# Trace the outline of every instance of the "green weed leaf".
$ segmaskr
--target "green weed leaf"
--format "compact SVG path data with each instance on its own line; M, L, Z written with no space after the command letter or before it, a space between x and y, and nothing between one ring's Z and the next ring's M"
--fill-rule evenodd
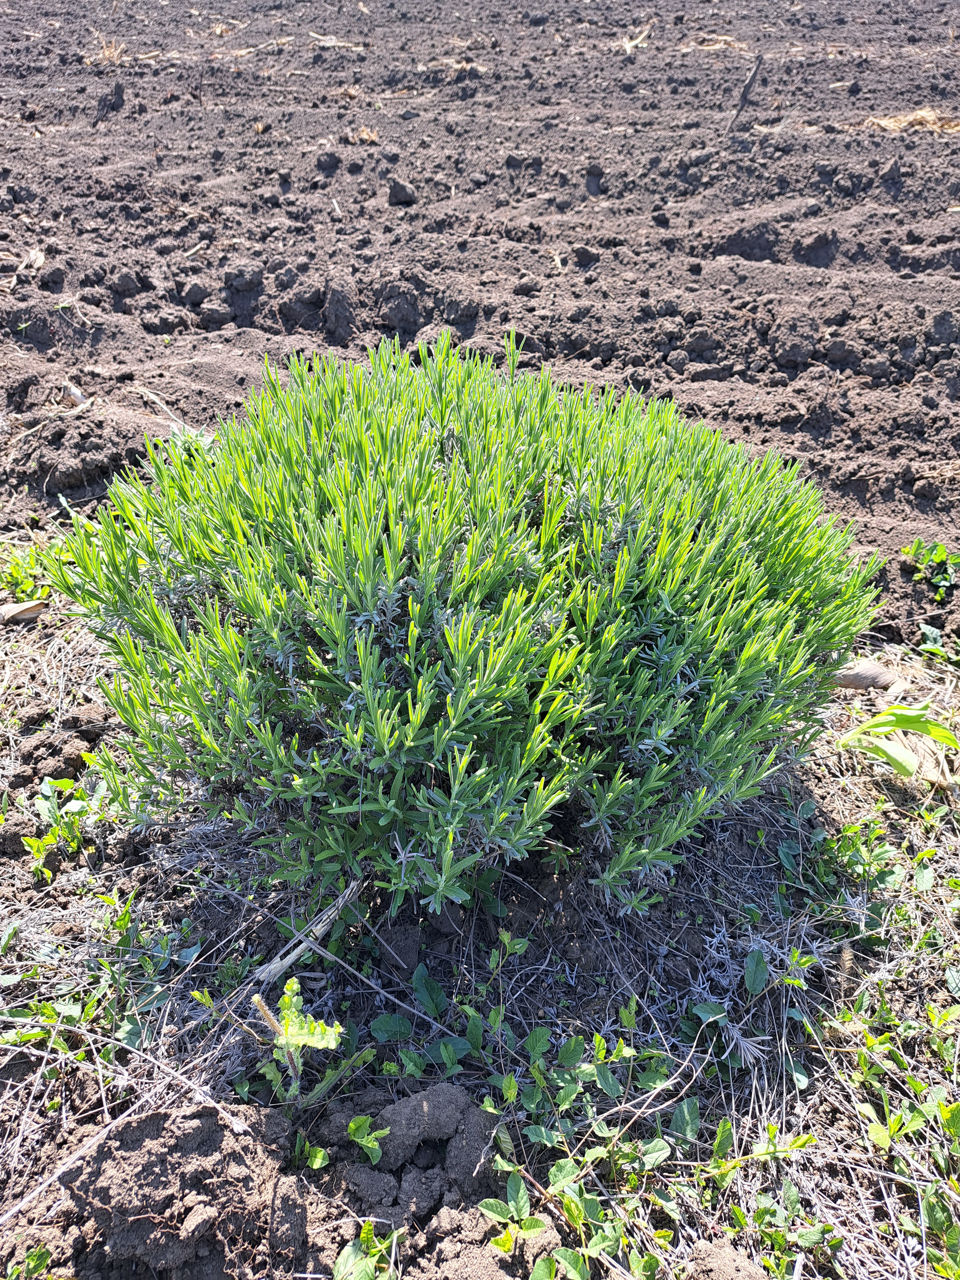
M767 985L769 977L768 968L762 951L756 948L747 955L744 967L744 982L749 992L755 996L763 992Z
M479 1209L488 1217L495 1221L502 1222L508 1222L512 1220L512 1211L509 1205L499 1199L484 1199L478 1204Z
M589 1280L589 1265L580 1253L566 1247L562 1247L554 1250L553 1257L561 1266L565 1275L575 1280Z
M409 1019L401 1015L390 1015L384 1014L373 1020L370 1025L370 1030L377 1042L381 1044L400 1041L408 1039L412 1033L412 1025Z
M694 1095L683 1100L676 1108L671 1118L669 1128L671 1132L675 1133L689 1141L693 1141L697 1138L700 1128L700 1120L699 1101Z

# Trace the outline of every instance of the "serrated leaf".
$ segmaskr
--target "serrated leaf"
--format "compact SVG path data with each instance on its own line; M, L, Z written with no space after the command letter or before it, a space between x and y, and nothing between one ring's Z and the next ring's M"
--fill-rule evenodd
M799 1193L796 1187L789 1179L785 1179L783 1185L782 1197L784 1209L792 1220L800 1214L801 1206L801 1201Z
M796 1241L801 1247L806 1249L813 1248L823 1243L826 1237L826 1227L822 1224L818 1224L812 1227L800 1229L796 1232Z
M762 950L756 949L748 954L744 967L744 982L749 992L753 995L758 995L765 990L769 975L768 968Z

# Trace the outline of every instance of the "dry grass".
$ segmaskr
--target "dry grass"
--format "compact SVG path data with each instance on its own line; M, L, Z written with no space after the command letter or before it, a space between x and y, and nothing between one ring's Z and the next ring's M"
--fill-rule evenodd
M100 48L95 54L89 55L83 60L85 65L113 66L128 65L132 62L132 58L127 52L127 46L112 36L109 40L101 33L95 30L94 35L99 42Z
M655 19L650 21L635 35L624 35L614 47L618 53L621 49L629 56L639 48L646 47L655 24Z
M960 133L960 118L949 116L933 108L924 108L901 114L881 117L871 116L864 121L862 127L879 129L885 132L897 133L914 130L926 131L941 135Z
M749 47L746 43L739 41L728 35L713 33L699 33L686 40L680 47L680 52L722 52L731 51L749 55Z
M21 277L28 277L38 272L45 262L45 256L40 248L31 248L23 252L12 253L7 250L0 251L0 269L3 273L0 277L0 292L12 293Z

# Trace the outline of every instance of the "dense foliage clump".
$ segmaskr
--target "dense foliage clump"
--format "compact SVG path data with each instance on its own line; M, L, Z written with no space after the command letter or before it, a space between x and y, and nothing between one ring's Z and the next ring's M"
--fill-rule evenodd
M851 535L822 522L820 495L772 455L757 462L704 426L688 426L670 403L557 388L548 375L522 376L510 342L506 375L478 357L459 358L445 337L415 365L390 343L371 355L371 368L294 359L285 384L269 366L241 421L224 424L215 443L188 436L150 445L146 476L117 481L99 527L78 522L56 572L59 586L81 604L116 655L120 671L107 696L130 730L123 769L108 755L102 767L130 812L159 813L190 799L263 835L287 878L333 881L364 866L399 902L410 893L434 909L467 899L477 877L534 853L582 863L607 891L629 901L641 871L723 806L753 793L786 741L808 740L833 673L871 613L870 574L847 558Z

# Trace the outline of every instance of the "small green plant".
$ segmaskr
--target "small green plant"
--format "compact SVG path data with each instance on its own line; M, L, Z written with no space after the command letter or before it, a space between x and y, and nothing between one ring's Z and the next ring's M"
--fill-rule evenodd
M827 1269L823 1274L830 1274L832 1258L842 1246L843 1239L831 1224L806 1219L803 1213L799 1193L789 1179L784 1179L780 1198L762 1191L757 1194L753 1212L749 1213L741 1206L733 1204L730 1211L735 1233L753 1229L771 1256L769 1266L773 1275L787 1279L794 1274L798 1257L805 1256Z
M507 1253L512 1252L518 1240L536 1234L545 1229L546 1225L541 1219L531 1216L530 1195L519 1172L512 1172L508 1178L506 1192L507 1200L491 1199L482 1200L478 1206L485 1215L502 1227L502 1234L492 1241L495 1247Z
M950 553L942 542L926 544L921 538L917 538L911 546L902 549L902 554L915 565L914 582L926 581L933 590L935 602L943 602L956 586L960 584L960 552Z
M46 864L48 853L61 847L71 854L79 852L84 846L91 825L106 816L103 810L103 803L106 793L106 783L101 779L91 792L87 791L85 782L45 778L33 803L36 812L46 830L40 837L22 837L23 843L34 859L33 871L35 876L48 882L52 879L52 873Z
M394 1280L399 1274L396 1264L397 1249L404 1235L403 1230L396 1230L381 1238L375 1234L373 1221L366 1220L358 1237L347 1245L339 1254L333 1269L332 1280L375 1280L378 1276L386 1280Z
M685 423L672 404L554 387L549 374L520 375L517 345L508 340L506 375L476 355L458 356L447 333L414 364L389 342L370 354L370 368L294 358L285 383L269 366L241 421L223 423L216 443L184 434L148 445L147 473L116 482L98 527L79 520L49 570L55 585L81 606L119 664L106 696L128 728L128 768L105 752L101 762L117 804L133 819L175 808L186 793L262 841L278 858L277 875L294 884L370 873L395 910L411 895L434 912L471 898L479 875L539 852L583 862L604 892L634 907L647 902L635 879L707 818L755 792L787 741L803 746L820 730L816 713L853 638L871 619L873 563L856 566L847 555L853 534L823 521L821 496L771 454L758 461L705 426ZM549 837L559 819L577 832L572 852Z
M19 602L49 598L51 589L40 550L36 544L31 543L24 547L8 544L0 552L0 590L10 594Z
M499 944L491 950L489 958L489 967L492 978L497 976L504 964L510 957L523 955L529 946L529 939L523 938L514 938L506 929L498 929L498 936Z
M37 1245L27 1251L23 1263L19 1264L12 1262L8 1263L6 1274L7 1280L35 1280L39 1277L47 1275L51 1256L50 1250L45 1245Z
M277 1016L273 1014L259 995L253 997L252 1002L273 1034L273 1060L262 1063L259 1069L273 1087L277 1095L286 1103L300 1101L305 1050L331 1051L339 1046L343 1030L339 1023L328 1025L303 1012L299 981L295 978L290 978L279 1001ZM305 1106L316 1099L309 1095L302 1100Z
M379 1140L389 1134L390 1129L373 1130L373 1119L369 1116L361 1115L353 1118L348 1125L348 1134L351 1140L358 1145L367 1157L372 1165L376 1165L381 1158L382 1152Z
M292 1162L295 1169L308 1168L315 1171L326 1167L329 1163L329 1154L326 1149L318 1145L311 1144L302 1131L298 1131L295 1140Z
M929 703L924 703L917 707L911 707L904 704L894 704L848 731L838 741L838 747L859 750L882 760L903 776L912 777L921 763L915 753L901 743L890 739L890 735L899 732L912 732L954 749L960 748L957 738L945 725L928 715Z
M925 623L920 623L919 628L923 642L919 647L921 652L930 657L934 658L951 666L960 666L960 640L955 636L950 640L944 637L941 630Z

